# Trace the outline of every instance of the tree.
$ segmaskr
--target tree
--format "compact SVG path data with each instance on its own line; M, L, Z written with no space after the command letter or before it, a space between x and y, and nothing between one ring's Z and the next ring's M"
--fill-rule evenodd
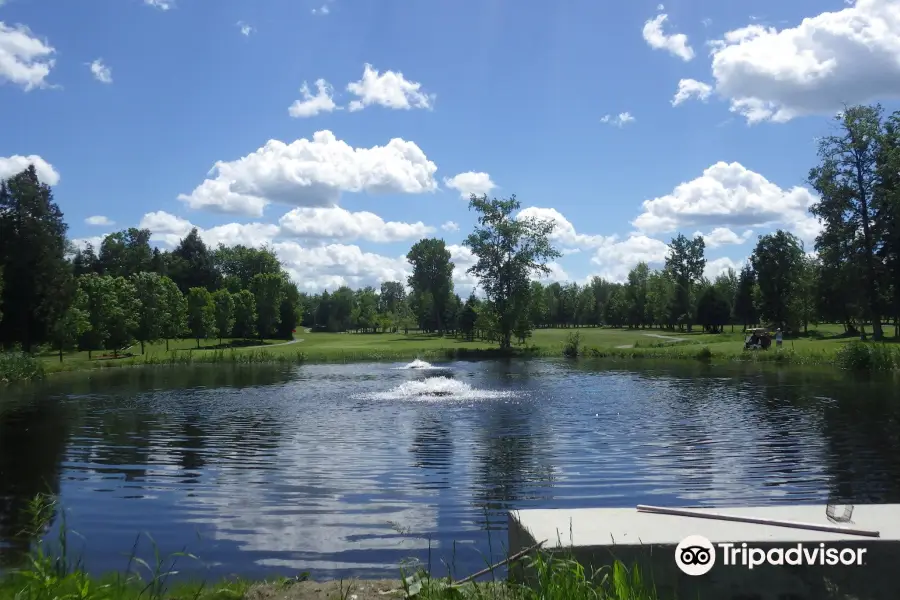
M242 245L230 246L220 244L216 250L212 252L213 264L223 279L227 288L233 293L238 292L243 289L249 289L253 276L259 274L282 274L282 266L273 249L268 247L254 248Z
M808 181L819 194L819 200L810 207L811 212L822 219L826 229L816 244L824 244L831 233L847 239L843 260L860 264L866 301L866 314L872 319L873 335L876 340L883 338L881 314L876 253L878 232L882 229L877 195L879 187L879 157L882 151L883 130L881 121L882 109L879 105L849 107L836 117L839 133L821 139L818 152L820 165L810 170Z
M648 322L647 300L649 280L649 268L647 262L639 262L629 273L627 278L628 282L626 288L626 297L628 305L628 324L633 327L642 327Z
M281 339L291 340L295 330L300 320L303 310L300 293L295 284L285 279L283 289L283 296L279 308L279 321L277 329L277 336Z
M255 296L257 316L257 329L260 340L272 334L280 321L280 308L284 293L284 280L280 274L267 273L265 274L256 274L251 278L250 289Z
M731 314L731 308L730 303L724 293L716 285L712 285L705 288L699 296L697 303L697 322L703 326L706 331L714 333L721 332L725 324L727 324Z
M218 337L220 346L222 342L222 338L231 334L235 321L235 308L233 296L227 289L221 289L212 294L212 299L214 307L214 315L216 336Z
M168 268L169 275L176 283L183 293L187 294L192 287L203 287L211 292L219 288L220 275L216 268L212 255L200 237L197 229L193 228L189 233L170 254Z
M756 284L756 276L750 264L743 267L738 277L737 287L735 293L733 301L733 311L735 319L739 321L745 329L750 325L757 323L758 318L754 302L754 288Z
M234 336L243 339L252 338L256 333L256 325L257 317L255 296L249 290L245 289L233 295L234 301Z
M469 207L479 213L478 226L466 239L464 243L476 257L476 263L466 271L476 276L489 301L491 309L496 318L501 349L509 349L511 345L511 336L521 313L528 310L528 295L531 277L535 275L547 275L551 272L546 263L562 255L551 243L549 238L554 229L555 223L549 220L540 220L533 217L513 218L512 213L521 207L514 194L508 199L488 199L487 195L480 197L473 194L470 198Z
M789 311L804 328L804 333L808 333L808 323L818 323L817 311L819 303L818 298L819 265L817 260L804 254L800 260L797 271L797 278L790 302Z
M169 351L169 340L183 335L187 329L187 303L183 294L174 281L165 275L160 278L160 285L162 289L162 300L161 335L166 341L166 351Z
M118 357L119 350L129 347L134 339L134 334L138 327L142 307L134 286L129 280L123 277L111 277L105 276L109 281L108 288L112 298L111 309L107 315L106 329L108 334L107 342L108 348L113 350L114 356Z
M59 354L59 361L63 363L63 354L65 350L74 346L78 340L91 326L87 297L83 290L76 288L71 304L53 324L53 339Z
M402 283L398 281L386 281L381 284L379 298L379 311L385 313L396 313L400 308L400 304L406 301L406 291Z
M131 276L130 280L135 289L136 295L141 305L141 311L137 318L137 326L135 330L135 337L140 343L142 355L145 351L145 343L154 343L163 338L163 330L166 317L166 288L163 283L163 279L158 273L144 272L138 272Z
M92 360L92 351L104 349L109 335L108 327L109 315L113 309L114 297L110 288L111 278L92 273L79 276L77 283L77 288L83 295L84 308L88 311L88 328L83 331L82 340L82 345L87 348L89 360Z
M476 323L478 316L478 301L473 292L467 300L464 306L459 322L459 331L469 340L473 339Z
M107 235L102 241L96 267L101 274L116 276L128 277L136 273L152 271L153 250L150 245L151 232L147 229L130 228L126 230Z
M431 238L421 240L412 246L406 257L412 267L413 271L407 282L412 289L414 298L413 308L419 318L420 326L434 329L443 334L447 308L453 289L452 276L454 265L451 260L451 255L443 240ZM426 295L430 296L430 302L423 301Z
M702 279L706 263L704 256L705 244L704 239L698 235L690 241L684 234L680 234L669 243L669 251L665 264L665 269L672 274L675 285L675 294L672 305L676 319L679 323L686 324L689 332L691 330L693 286Z
M758 309L761 318L780 327L790 329L796 327L796 315L792 314L790 309L793 297L796 292L804 255L802 245L796 236L781 229L772 234L761 236L751 256L751 263L755 272L760 294Z
M68 227L63 220L63 214L53 199L52 189L39 181L34 165L0 183L0 264L3 268L5 283L0 301L3 307L4 317L0 324L0 345L8 347L19 342L27 353L33 346L48 341L53 324L69 306L74 287L71 283L71 271L66 259L67 244L66 235Z
M192 335L197 341L197 348L200 348L200 340L212 336L216 330L215 308L211 294L205 287L194 287L189 290L187 297L187 325Z

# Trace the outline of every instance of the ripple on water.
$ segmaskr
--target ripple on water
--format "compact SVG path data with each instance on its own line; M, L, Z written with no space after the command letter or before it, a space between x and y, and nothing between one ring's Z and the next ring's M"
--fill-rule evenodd
M504 391L480 389L475 388L468 384L448 377L439 376L437 377L429 377L423 380L405 382L388 391L380 392L372 392L355 396L362 399L381 400L423 400L427 401L442 400L455 400L459 401L510 398L516 395L510 391Z

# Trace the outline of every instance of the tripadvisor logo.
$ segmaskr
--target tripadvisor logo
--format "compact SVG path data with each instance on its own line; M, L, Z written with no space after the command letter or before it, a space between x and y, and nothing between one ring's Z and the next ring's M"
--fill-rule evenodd
M715 563L716 555L715 548L707 538L697 535L692 535L683 539L675 549L675 558L676 564L683 573L692 576L704 575L711 570Z

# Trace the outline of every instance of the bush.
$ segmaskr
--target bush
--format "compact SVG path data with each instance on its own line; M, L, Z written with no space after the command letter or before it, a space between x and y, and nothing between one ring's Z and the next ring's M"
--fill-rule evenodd
M868 371L888 371L894 369L897 362L897 351L893 348L883 344L875 344L859 341L855 341L846 344L836 352L836 361L839 366L844 369Z
M580 332L573 332L568 334L563 351L563 354L567 357L576 357L580 355L581 351L581 339Z
M13 352L4 352L0 353L0 383L6 383L18 381L26 381L42 379L44 375L43 363L31 355L20 351Z

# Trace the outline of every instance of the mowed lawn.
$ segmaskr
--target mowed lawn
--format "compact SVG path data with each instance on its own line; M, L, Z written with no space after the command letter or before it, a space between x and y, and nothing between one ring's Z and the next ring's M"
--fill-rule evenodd
M383 353L385 357L408 356L453 349L484 349L496 347L494 343L478 340L470 341L449 336L444 337L411 331L410 333L314 333L300 330L291 344L281 340L241 340L223 339L221 345L218 339L202 340L200 350L193 339L170 340L168 353L165 342L145 345L145 357L140 357L140 344L133 345L128 351L138 356L134 358L108 358L109 352L96 352L90 361L87 352L66 353L61 366L56 353L48 352L41 357L50 370L90 368L97 366L110 366L114 363L129 364L146 357L161 358L168 356L232 350L237 353L264 351L268 353L294 355L301 353L310 360L336 358L344 355L351 360L355 357L373 356ZM577 332L582 348L612 349L677 347L687 345L704 345L718 355L740 354L743 349L744 335L738 325L733 330L729 325L722 334L708 334L696 329L692 333L654 329L578 328L537 329L527 341L526 346L535 346L547 354L560 354L570 335ZM843 344L857 338L844 337L841 325L821 325L810 329L810 335L785 339L785 348L800 353L833 353ZM893 333L891 327L885 333Z

